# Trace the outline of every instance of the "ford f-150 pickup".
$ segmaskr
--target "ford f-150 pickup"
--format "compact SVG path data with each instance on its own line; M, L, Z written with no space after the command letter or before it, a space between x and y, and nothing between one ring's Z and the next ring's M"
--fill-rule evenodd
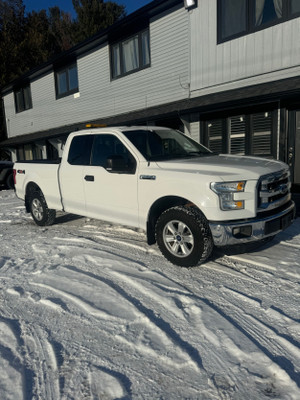
M188 267L200 264L208 258L214 245L223 246L254 241L272 237L290 225L295 217L295 205L291 200L289 170L287 165L279 161L247 156L217 155L182 133L168 128L135 126L137 127L96 128L71 133L66 141L62 158L56 163L44 160L39 162L15 162L14 172L16 195L25 201L26 210L31 213L35 223L42 226L54 224L57 209L59 210L146 230L148 244L157 243L164 256L175 265Z

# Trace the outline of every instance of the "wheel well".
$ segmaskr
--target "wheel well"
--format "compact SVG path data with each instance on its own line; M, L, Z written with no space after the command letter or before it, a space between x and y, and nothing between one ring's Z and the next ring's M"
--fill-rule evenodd
M41 192L41 190L39 186L35 183L33 182L29 182L26 187L25 198L25 207L27 212L30 212L30 206L29 201L31 193L38 191Z
M162 213L168 209L176 206L183 205L192 207L197 208L195 205L188 200L184 198L175 196L167 196L157 200L151 207L149 212L147 224L147 241L149 245L156 243L155 234L155 228L157 220Z

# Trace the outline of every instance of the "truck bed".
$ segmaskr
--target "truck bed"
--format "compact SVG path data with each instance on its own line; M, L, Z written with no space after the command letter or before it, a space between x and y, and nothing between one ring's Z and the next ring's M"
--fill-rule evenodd
M35 160L31 161L17 162L14 165L16 185L15 183L16 196L24 201L30 190L37 190L39 189L47 200L48 207L58 210L63 210L60 190L58 173L59 175L60 160Z

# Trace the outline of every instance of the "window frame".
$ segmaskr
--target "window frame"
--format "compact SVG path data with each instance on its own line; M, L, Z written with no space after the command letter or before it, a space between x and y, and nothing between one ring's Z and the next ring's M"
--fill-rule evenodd
M232 139L231 133L230 120L235 117L242 116L245 118L245 156L251 156L277 159L277 142L279 133L278 130L278 109L274 106L269 106L263 107L262 105L251 109L240 109L233 113L224 112L211 114L207 114L201 121L201 125L204 133L202 140L204 145L208 148L213 151L210 147L209 123L214 120L219 120L221 124L221 130L222 132L221 141L222 154L236 154L230 152L231 141ZM270 153L256 153L256 149L254 147L254 135L255 135L253 123L254 123L254 117L260 114L263 114L268 113L270 117L270 124L271 128L270 139Z
M20 113L28 110L33 108L32 100L31 89L30 83L14 89L14 93L15 109L16 113ZM27 90L29 91L29 95L28 102L26 101L25 92ZM18 94L19 92L21 95L22 104L20 104Z
M149 27L141 30L119 40L110 44L110 66L111 80L115 80L147 68L151 67L151 55L150 36L150 32ZM125 68L123 58L123 43L127 42L134 39L136 36L138 39L138 67L125 72ZM148 34L149 63L143 64L143 34L147 32ZM114 48L118 48L120 75L115 75L114 70L115 72L115 65L116 65L114 57Z
M245 36L249 34L263 30L275 25L300 17L300 11L292 14L291 7L292 7L291 0L282 0L282 17L260 25L255 27L255 0L246 0L246 28L245 30L232 35L226 37L222 37L222 8L223 0L217 0L217 44L219 44L236 39L237 38Z
M77 61L74 61L62 67L55 69L54 73L55 75L55 85L56 99L59 99L79 92L79 85L78 70ZM70 73L69 71L75 66L76 66L77 80L77 85L74 89L70 89L70 82L69 75L70 77ZM63 74L61 73L66 73L66 79L67 89L65 92L59 93L59 74Z
M67 161L69 165L82 167L83 166L90 166L92 147L93 147L94 135L90 134L83 134L79 135L76 135L73 137L68 150L68 156ZM85 142L80 146L80 149L84 149L85 151L83 155L86 158L78 158L78 156L74 158L74 152L76 155L76 153L78 146L77 142L81 141ZM74 146L76 150L75 152L74 150ZM82 160L84 159L84 163Z
M41 151L36 144L31 142L31 143L22 144L17 146L16 151L17 149L17 161L25 161L40 160L42 159L42 155Z
M131 151L129 150L127 145L117 136L108 132L107 133L103 132L103 134L91 133L76 135L73 137L69 147L68 153L68 157L67 161L69 165L80 167L87 167L102 168L109 173L121 173L131 175L135 175L137 167L137 163L136 159ZM97 144L97 138L99 137L106 139L110 139L114 141L113 145L121 144L125 150L127 154L127 158L132 162L132 166L127 169L120 171L110 171L108 168L101 164L92 161L95 155L95 148ZM85 150L83 158L74 157L76 154L78 146L82 140L84 143L80 147L81 150L85 145ZM112 156L116 156L117 154L112 153Z

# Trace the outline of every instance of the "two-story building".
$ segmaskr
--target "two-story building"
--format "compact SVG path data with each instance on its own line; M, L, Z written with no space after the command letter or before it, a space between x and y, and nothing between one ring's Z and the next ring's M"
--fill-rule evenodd
M70 132L84 127L88 124L122 125L151 124L170 126L182 130L214 151L268 157L283 160L290 165L295 189L300 188L300 41L300 0L155 0L108 28L45 64L39 66L2 89L8 138L1 144L10 150L14 159L54 158L60 155L63 142Z

